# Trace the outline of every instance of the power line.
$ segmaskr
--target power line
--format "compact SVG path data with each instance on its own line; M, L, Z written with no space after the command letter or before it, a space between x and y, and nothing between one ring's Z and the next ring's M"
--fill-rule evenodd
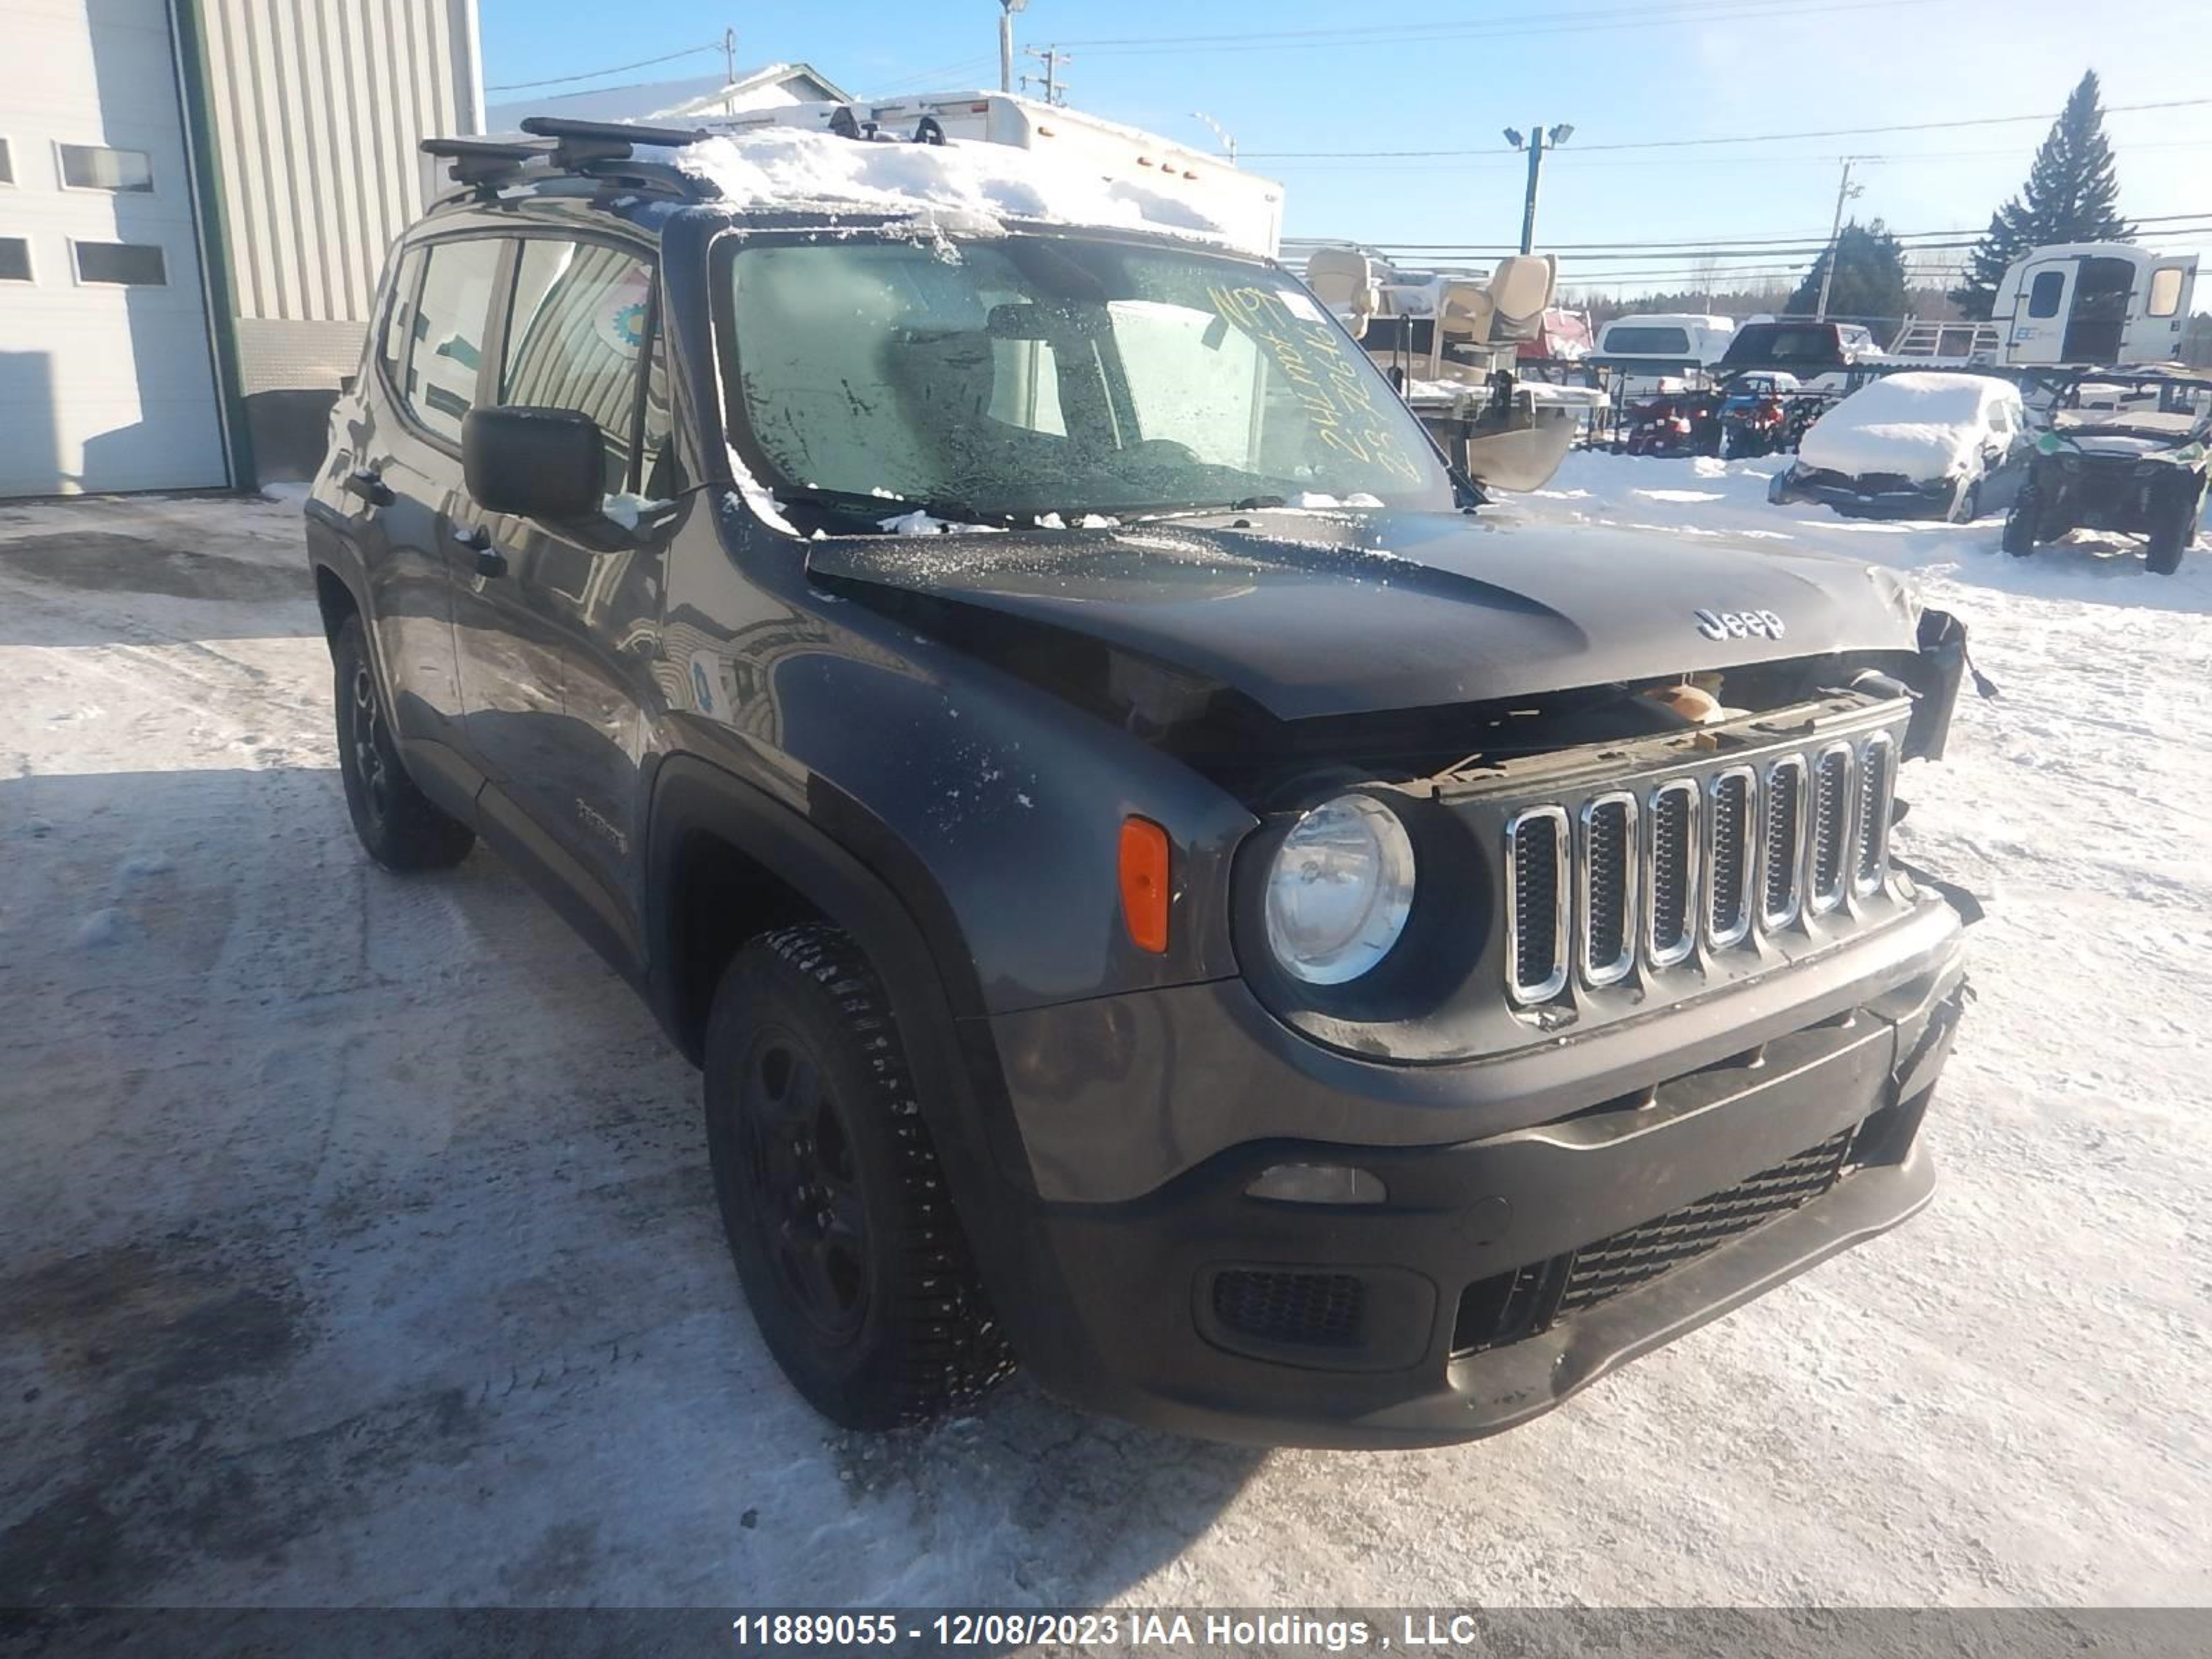
M1648 150L1727 144L1771 143L1801 139L1856 137L2026 123L2056 119L2055 112L1799 131L1578 145L1577 151L1583 155L1601 151ZM1383 159L1494 155L1511 153L1500 146L1469 149L1340 150L1297 152L1245 151L1247 159ZM2103 112L2111 114L2212 106L2212 96L2107 106Z
M565 76L525 82L486 86L485 92L526 89L597 78L651 66L705 52L724 51L724 42L718 40L710 44L678 50L662 56L628 64Z
M1778 4L1772 0L1697 0L1656 16L1649 3L1555 14L1543 21L1432 22L1328 30L1269 31L1262 37L1250 33L1134 37L1066 42L1103 56L1184 54L1204 51L1270 52L1397 47L1456 40L1504 38L1677 26L1683 22L1717 22L1910 7L1929 3L1930 0L1841 0L1822 4Z

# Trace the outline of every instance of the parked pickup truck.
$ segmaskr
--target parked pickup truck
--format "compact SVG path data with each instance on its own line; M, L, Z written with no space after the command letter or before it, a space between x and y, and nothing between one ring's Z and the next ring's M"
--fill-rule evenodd
M400 872L452 866L481 838L526 874L639 992L704 1079L703 1153L752 1318L796 1389L836 1423L883 1430L966 1406L1018 1362L1072 1401L1185 1432L1260 1442L1393 1447L1468 1439L1524 1422L1616 1366L1912 1215L1935 1178L1918 1133L1962 1007L1961 914L1892 847L1908 763L1941 757L1966 653L1962 629L1879 567L1715 538L1659 556L1638 535L1488 515L1348 334L1279 266L1176 224L1047 220L1059 173L1021 191L942 132L691 134L541 120L530 143L437 142L459 179L392 251L360 374L339 400L306 526L331 653L346 805L369 857Z

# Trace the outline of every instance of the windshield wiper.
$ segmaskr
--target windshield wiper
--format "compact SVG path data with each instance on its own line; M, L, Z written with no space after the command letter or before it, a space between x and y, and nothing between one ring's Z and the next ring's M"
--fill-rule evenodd
M918 512L950 523L1010 525L1012 515L986 511L963 502L943 499L924 499L815 487L776 488L772 493L781 505L816 507L879 528L886 522Z

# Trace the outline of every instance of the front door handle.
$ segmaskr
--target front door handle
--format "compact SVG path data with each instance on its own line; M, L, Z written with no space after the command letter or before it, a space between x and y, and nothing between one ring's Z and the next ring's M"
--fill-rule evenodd
M341 488L373 506L390 505L395 498L392 490L381 480L380 473L373 468L364 466L354 469L344 478Z

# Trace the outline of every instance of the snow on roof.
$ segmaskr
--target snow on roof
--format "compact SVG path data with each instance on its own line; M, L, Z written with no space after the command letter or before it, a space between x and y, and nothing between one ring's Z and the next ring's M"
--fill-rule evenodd
M1229 239L1227 228L1195 203L1124 179L1109 179L1079 162L998 143L953 142L944 145L859 141L786 127L768 127L712 139L679 152L679 166L714 183L729 205L742 210L814 206L912 217L939 230L981 234L1003 234L1006 219L1153 230L1219 242Z

